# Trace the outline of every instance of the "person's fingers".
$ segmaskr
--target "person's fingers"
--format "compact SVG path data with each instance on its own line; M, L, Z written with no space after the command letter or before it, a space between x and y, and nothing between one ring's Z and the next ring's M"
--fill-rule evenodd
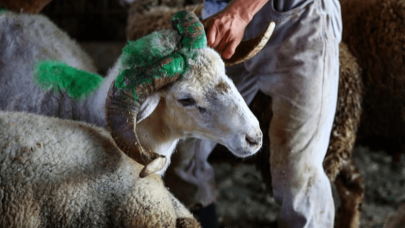
M222 52L221 56L225 59L228 59L232 57L235 52L236 48L240 42L240 41L233 40L232 42L231 40L231 42L227 44L226 49Z
M226 38L225 36L223 39L222 38L219 44L215 49L218 53L222 54L222 52L226 49L228 42Z
M218 35L218 31L217 26L213 25L215 24L210 24L212 25L209 28L209 30L207 36L207 40L208 46L215 48L218 45L219 41L216 37Z

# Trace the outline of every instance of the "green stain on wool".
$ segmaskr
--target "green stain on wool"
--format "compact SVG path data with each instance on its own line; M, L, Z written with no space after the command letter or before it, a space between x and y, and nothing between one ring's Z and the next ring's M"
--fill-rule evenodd
M174 76L181 76L190 69L189 63L196 60L198 56L198 49L207 47L207 42L203 26L195 14L187 11L180 11L173 16L171 20L172 26L178 33L173 35L181 37L181 44L174 45L172 37L163 37L162 33L156 32L141 38L135 41L129 41L123 50L120 60L120 71L115 81L115 87L119 90L121 89L130 90L134 96L134 100L137 101L138 97L136 93L136 88L141 85L148 84L159 89L153 83L153 79ZM170 59L170 61L164 64L165 61Z
M127 45L123 49L122 54L120 58L121 64L121 69L119 74L116 79L115 86L119 89L123 89L133 88L141 84L147 83L151 83L151 78L142 76L145 75L145 67L149 66L163 58L174 52L174 46L170 44L172 37L163 37L161 33L157 32L154 32L135 41L129 41Z
M148 77L144 77L146 73L144 69L129 68L131 69L126 69L121 72L116 79L115 84L115 86L119 89L130 89L134 88L138 85L149 83L149 85L152 81L152 79Z
M0 8L0 14L7 12L7 10L2 8Z
M185 64L184 59L179 53L174 53L165 57L171 59L171 61L165 64L160 67L157 66L156 62L146 67L134 68L123 70L121 74L117 78L115 82L115 86L119 89L130 89L134 96L134 100L136 101L138 97L135 90L136 87L143 84L152 84L154 78L173 77L179 74L182 75L185 70Z
M101 76L88 72L71 67L64 63L55 61L42 61L35 64L34 75L34 79L37 84L41 89L46 90L53 90L55 93L61 91L66 91L68 96L74 99L82 99L86 97L99 88L103 79Z
M184 69L184 60L182 56L176 53L173 54L166 57L169 58L173 58L171 59L173 60L166 64L161 67L156 67L152 68L152 70L146 73L146 78L150 79L151 80L147 82L152 85L152 78L162 78L173 77L179 74L181 75L185 72ZM138 94L136 92L134 88L132 90L134 96L134 100L137 101Z
M174 51L174 48L168 45L170 41L170 37L163 37L161 33L155 32L151 34L141 38L135 41L129 41L127 45L123 49L121 57L121 63L124 68L138 67L142 67L150 65L158 59L160 59L168 55Z

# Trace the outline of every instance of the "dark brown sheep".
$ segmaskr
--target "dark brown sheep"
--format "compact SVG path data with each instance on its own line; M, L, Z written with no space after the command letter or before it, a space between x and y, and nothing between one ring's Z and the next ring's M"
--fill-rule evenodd
M377 149L383 149L389 153L393 153L398 157L398 153L405 149L405 102L405 2L400 0L385 0L381 1L371 0L366 1L358 0L341 0L344 30L343 31L343 41L348 44L350 50L357 59L360 67L364 69L363 79L365 86L363 105L364 110L358 136L360 142Z

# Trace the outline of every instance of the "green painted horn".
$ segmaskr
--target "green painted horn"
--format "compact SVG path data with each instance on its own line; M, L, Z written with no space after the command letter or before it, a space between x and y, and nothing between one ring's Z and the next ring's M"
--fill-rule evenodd
M166 162L166 158L152 151L142 147L136 134L136 121L137 115L142 104L151 93L178 80L184 74L187 69L187 55L180 51L162 49L158 46L159 42L154 40L160 33L153 33L127 45L123 51L121 66L122 69L115 82L113 82L108 93L106 101L106 112L107 126L117 146L125 153L139 163L145 165L140 175L142 177L146 176L163 168ZM185 11L181 11L173 16L172 21L173 28L180 34L182 48L187 50L202 48L206 46L206 40L203 26L202 25L195 14ZM155 57L149 59L148 52Z
M197 16L193 13L188 11L181 11L172 16L171 20L172 26L175 30L179 32L182 37L182 44L184 48L189 48L196 49L205 48L207 45L207 41L205 33L203 24L199 20Z

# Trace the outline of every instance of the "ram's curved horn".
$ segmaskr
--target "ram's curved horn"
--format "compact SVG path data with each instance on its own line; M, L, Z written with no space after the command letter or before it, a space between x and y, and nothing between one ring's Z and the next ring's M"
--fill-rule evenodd
M166 157L158 154L148 149L144 149L141 145L136 134L136 118L142 104L150 94L157 90L178 80L184 73L187 68L188 58L195 56L193 49L202 48L206 46L206 40L203 26L202 25L195 14L185 11L181 11L173 16L172 21L173 28L177 30L182 38L181 43L184 51L175 52L161 59L155 63L145 67L129 68L122 71L115 82L113 82L108 93L106 103L106 112L107 126L117 146L125 153L139 163L145 165L144 169L140 172L140 177L144 177L162 169L166 162Z
M157 63L144 69L140 69L142 75L138 74L134 76L145 78L150 78L150 83L144 83L132 86L134 88L123 88L116 82L112 83L106 99L106 112L107 126L116 145L125 153L130 157L139 163L145 165L144 169L141 173L141 178L149 174L161 170L167 161L165 157L142 147L136 134L136 118L142 104L151 93L177 80L183 72L184 68L184 58L178 54L174 54L161 60ZM158 158L159 162L154 162L154 171L146 166ZM174 72L168 72L167 69L174 69ZM159 167L156 163L160 164Z
M195 49L204 48L207 46L207 42L203 24L199 20L197 16L193 13L188 11L181 11L172 16L171 20L172 26L175 30L179 32L182 37L182 43L183 47Z
M265 45L266 45L272 34L274 30L275 26L275 22L270 22L265 30L253 39L244 41L241 42L236 49L234 54L233 55L230 59L223 59L224 62L226 66L231 66L245 61L253 57L259 52L260 52ZM207 23L209 18L200 21L204 24L205 29L207 33Z

